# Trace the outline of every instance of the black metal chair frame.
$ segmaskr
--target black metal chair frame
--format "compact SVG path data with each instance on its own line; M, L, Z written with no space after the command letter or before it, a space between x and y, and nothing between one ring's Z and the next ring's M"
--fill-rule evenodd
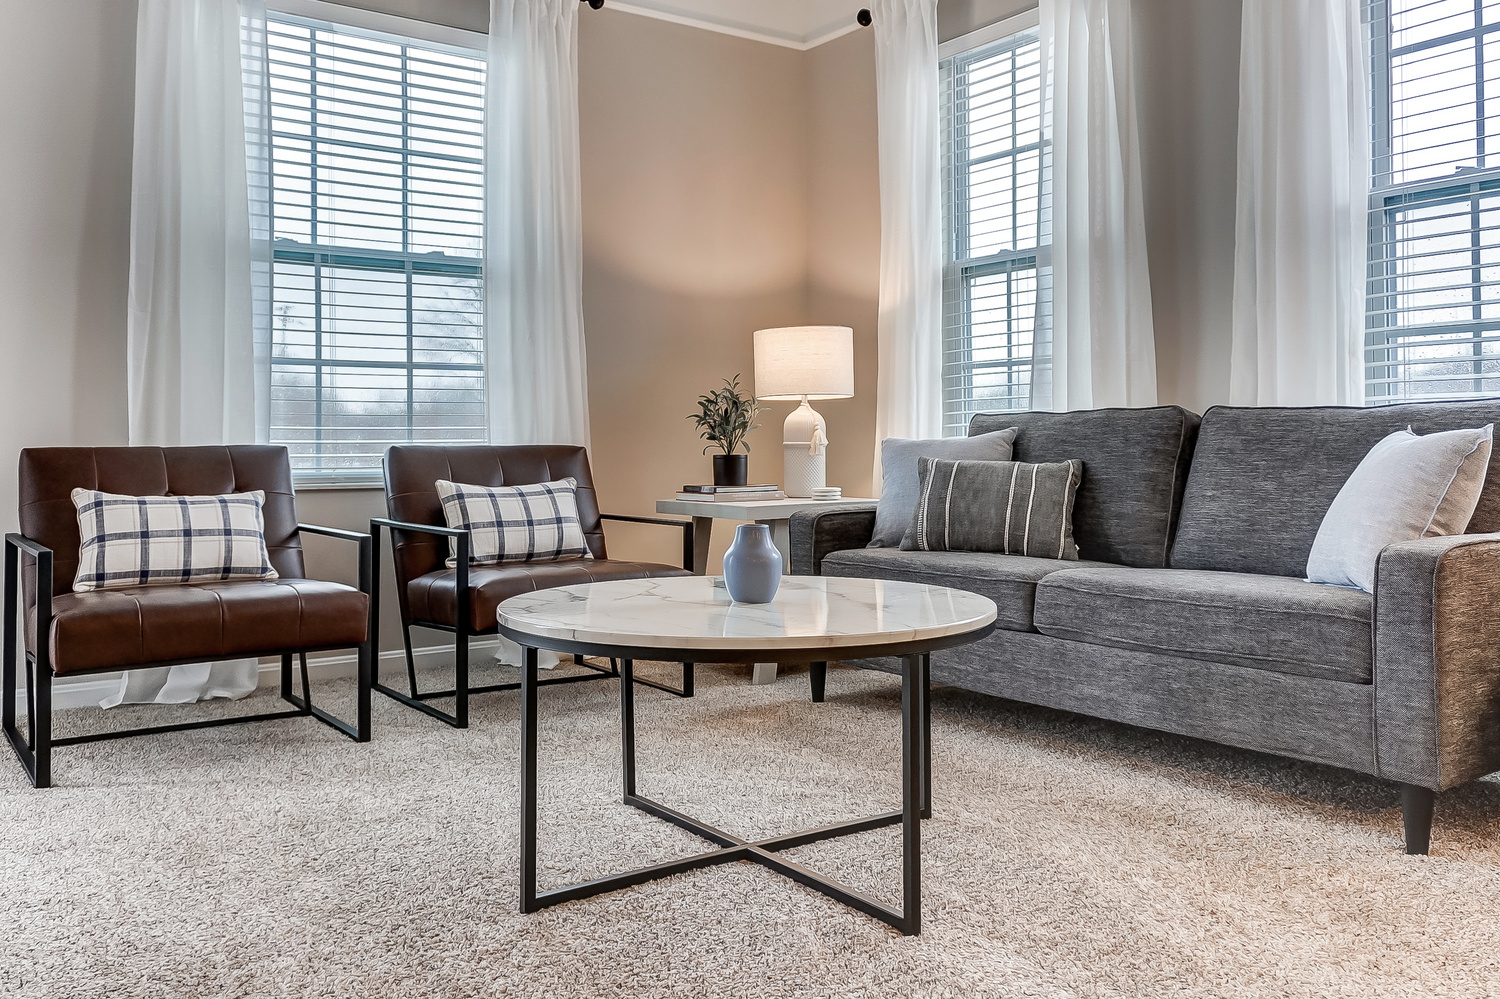
M469 683L469 643L471 638L498 634L498 629L475 631L470 626L470 532L466 529L399 521L387 518L373 518L370 523L374 563L380 564L381 528L426 534L455 539L457 601L454 626L429 621L409 619L403 612L401 620L408 686L407 693L386 685L381 681L377 654L372 682L372 689L458 729L468 728L470 695L522 689L521 680L475 686ZM453 634L455 651L455 684L450 690L421 691L418 687L411 633L412 626ZM692 521L622 515L600 514L601 520L674 527L683 530L683 567L692 572L694 560L694 538ZM618 660L611 657L609 669L587 662L583 655L574 655L574 663L591 672L538 680L538 686L616 678L620 676ZM685 698L694 697L693 662L682 662L681 686L677 688L637 676L633 682ZM427 702L452 697L455 701L454 712L446 712ZM379 630L378 596L372 599L372 630Z
M297 531L357 543L359 550L359 590L370 598L372 613L366 642L358 646L357 720L353 725L312 704L306 653L337 650L348 646L311 647L268 651L262 654L281 656L281 697L295 709L56 738L52 734L52 686L56 679L50 664L50 631L52 619L53 551L18 533L5 535L4 576L3 675L0 679L0 726L35 788L51 787L51 751L57 747L129 737L296 717L313 717L361 744L371 739L371 684L376 646L372 538L367 534L299 523ZM26 652L27 733L23 736L18 729L16 715L18 687L17 651L20 568L19 556L23 552L35 558L36 648ZM130 670L204 662L203 656L131 665ZM292 692L292 656L300 657L301 697Z

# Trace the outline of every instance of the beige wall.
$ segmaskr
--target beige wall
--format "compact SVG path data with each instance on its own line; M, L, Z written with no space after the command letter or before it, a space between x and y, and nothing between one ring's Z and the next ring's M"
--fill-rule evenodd
M875 412L880 219L873 32L867 30L850 33L806 52L809 186L807 284L809 322L853 326L856 335L856 393L853 399L817 404L829 423L828 481L852 496L872 496ZM778 420L789 408L783 404L776 409Z
M0 0L0 208L0 521L8 532L16 527L16 457L22 446L125 442L125 355L135 3L131 0Z
M476 32L487 32L488 27L489 5L488 0L330 0L336 3L430 22Z
M711 481L710 461L688 420L697 396L739 372L745 385L753 384L752 332L757 328L804 323L806 315L807 131L803 54L798 51L606 9L580 18L580 113L584 232L584 299L595 476L602 504L609 512L647 513L684 483ZM750 476L757 482L780 478L779 429L787 408L771 407L751 437ZM676 561L680 540L671 531L610 527L613 551ZM725 548L726 530L716 539L715 557Z
M1037 6L1036 0L938 0L938 34L940 41L947 41Z
M1155 324L1159 399L1200 413L1209 406L1229 402L1230 325L1233 277L1239 53L1241 3L1237 0L1154 0L1136 4L1135 32L1147 238Z

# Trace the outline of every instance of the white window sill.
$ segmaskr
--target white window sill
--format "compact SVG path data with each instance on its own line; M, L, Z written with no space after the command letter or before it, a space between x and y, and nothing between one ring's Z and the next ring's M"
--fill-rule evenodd
M324 475L298 476L294 471L293 478L294 492L376 490L384 490L384 483L382 477L356 476L341 477Z

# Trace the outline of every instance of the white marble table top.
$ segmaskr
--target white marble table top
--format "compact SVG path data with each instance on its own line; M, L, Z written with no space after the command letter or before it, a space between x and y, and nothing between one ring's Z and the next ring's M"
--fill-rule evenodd
M996 606L990 599L970 592L912 582L828 577L785 576L774 601L764 604L734 603L728 596L720 576L687 576L636 580L617 580L544 589L510 598L498 606L499 625L529 637L610 645L689 650L832 650L927 641L978 630L996 620Z

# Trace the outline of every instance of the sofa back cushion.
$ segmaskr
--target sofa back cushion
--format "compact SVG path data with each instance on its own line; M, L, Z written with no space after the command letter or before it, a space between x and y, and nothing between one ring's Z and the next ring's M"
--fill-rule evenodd
M971 420L969 435L1011 427L1019 428L1011 456L1017 462L1042 463L1080 459L1083 463L1083 478L1076 495L1073 514L1074 535L1080 559L1146 568L1164 568L1176 523L1200 417L1177 406L1140 409L1107 409L1061 413L1038 412L979 414Z
M1418 434L1478 427L1500 420L1500 399L1465 402L1422 403L1383 407L1241 408L1213 406L1203 417L1170 561L1173 568L1220 570L1303 577L1306 573L1308 557L1322 520L1346 480L1373 446L1389 434L1410 426ZM1500 448L1491 455L1487 479L1468 529L1473 534L1500 530Z

